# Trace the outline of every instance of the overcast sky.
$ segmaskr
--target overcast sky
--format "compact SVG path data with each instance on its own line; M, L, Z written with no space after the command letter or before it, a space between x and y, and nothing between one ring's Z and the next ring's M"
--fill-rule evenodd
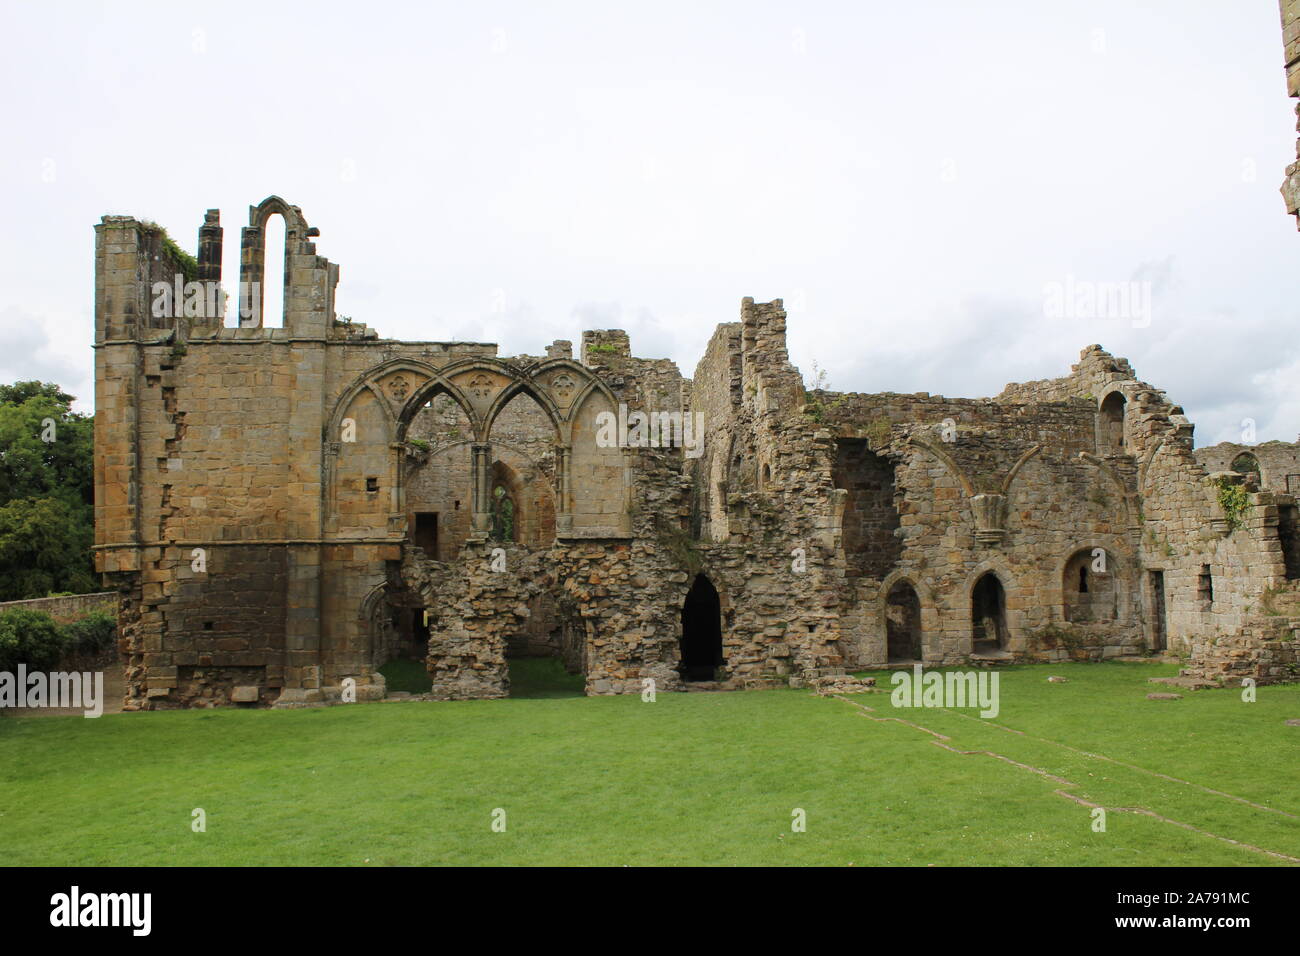
M106 212L155 219L192 252L205 208L222 209L227 285L237 277L238 238L250 205L275 192L299 207L320 233L317 250L342 266L337 309L395 339L497 341L503 354L540 353L548 342L599 326L628 329L635 355L674 358L689 377L716 323L737 320L742 296L786 299L792 358L808 377L815 360L835 389L990 396L1009 382L1062 375L1094 341L1123 357L1196 420L1198 445L1240 438L1242 418L1254 419L1259 441L1300 433L1299 237L1277 191L1296 142L1276 0L963 0L959 2L645 3L378 3L31 4L2 0L0 78L8 136L0 157L0 380L53 379L92 405L93 226ZM1150 290L1152 309L1118 318L1053 313L1050 294L1072 281Z

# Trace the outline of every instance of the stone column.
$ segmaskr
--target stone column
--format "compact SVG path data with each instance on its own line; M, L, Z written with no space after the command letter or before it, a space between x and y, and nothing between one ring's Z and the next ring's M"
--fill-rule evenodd
M242 229L241 240L240 282L238 307L240 311L238 325L242 328L262 328L262 292L264 280L264 237L262 228L249 226Z
M571 532L573 520L570 497L571 455L572 449L568 446L556 446L556 533Z
M491 460L491 443L473 443L472 448L473 499L472 527L474 531L486 534L491 528L490 476Z

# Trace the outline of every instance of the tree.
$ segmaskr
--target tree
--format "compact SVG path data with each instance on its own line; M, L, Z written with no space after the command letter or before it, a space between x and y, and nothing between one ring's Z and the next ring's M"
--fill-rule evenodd
M56 666L63 651L65 640L63 632L47 613L17 607L0 615L0 670L13 672L20 663L25 664L32 670L47 670Z
M0 601L44 596L53 590L79 592L94 590L96 585L90 551L93 538L93 417L71 411L74 398L52 383L26 381L0 387Z

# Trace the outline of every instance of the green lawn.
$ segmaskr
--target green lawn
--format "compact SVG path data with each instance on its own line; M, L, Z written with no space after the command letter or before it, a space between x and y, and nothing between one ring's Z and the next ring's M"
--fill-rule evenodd
M636 697L573 697L572 677L520 662L513 689L519 696L502 701L369 703L291 711L221 710L110 715L97 719L0 717L0 841L8 864L1031 864L1031 865L1253 865L1285 862L1223 839L1300 859L1300 685L1260 688L1257 703L1242 703L1236 690L1189 693L1181 701L1148 701L1146 678L1175 671L1171 664L1059 664L1001 670L1001 714L990 724L971 713L890 707L888 694L853 695L875 717L901 716L949 738L948 747L993 752L1024 764L935 746L936 736L898 721L871 720L858 705L802 690L661 694L653 704ZM1091 810L1055 791L1114 809L1144 807L1178 824L1135 813L1109 812L1106 833L1092 832ZM191 809L203 808L208 832L191 833ZM791 811L806 811L806 832L791 833ZM506 832L492 832L492 811L504 808Z

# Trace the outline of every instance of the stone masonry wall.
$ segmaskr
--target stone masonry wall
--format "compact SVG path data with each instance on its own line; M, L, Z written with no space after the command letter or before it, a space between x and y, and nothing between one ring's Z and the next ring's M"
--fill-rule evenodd
M696 585L717 592L721 637L719 687L801 684L856 668L906 664L914 649L889 642L906 608L926 664L1116 657L1167 648L1190 656L1188 670L1279 679L1293 658L1292 595L1300 568L1295 499L1277 479L1293 467L1296 446L1253 445L1265 478L1261 488L1224 466L1232 447L1194 450L1191 424L1177 405L1095 344L1063 378L1009 385L996 399L807 391L787 354L783 303L742 300L739 321L720 324L689 381L668 360L636 358L622 330L585 330L580 363L566 341L547 346L546 355L501 358L490 343L393 342L332 312L338 269L318 255L301 211L274 197L249 210L243 280L253 282L269 252L257 244L267 215L286 216L289 272L285 326L224 328L218 317L157 315L152 284L181 269L155 229L127 217L106 217L96 229L96 551L98 566L121 599L120 630L129 708L327 703L351 677L368 697L385 693L375 669L428 622L427 660L436 697L469 699L509 693L507 654L548 649L582 672L590 694L680 689L685 598ZM674 441L629 442L631 419L642 413L691 423ZM514 508L510 540L494 540L501 526L498 486ZM420 527L420 515L438 515L436 546ZM219 214L209 210L202 235L220 237ZM219 261L203 261L202 275L219 283Z

